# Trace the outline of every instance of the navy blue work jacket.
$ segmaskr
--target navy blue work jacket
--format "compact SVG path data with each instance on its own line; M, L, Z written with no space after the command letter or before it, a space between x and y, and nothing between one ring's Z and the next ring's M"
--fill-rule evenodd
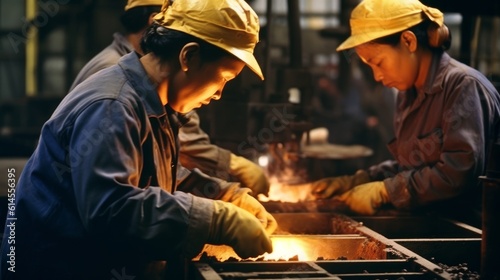
M7 224L14 223L14 244L9 243L12 227L6 227L2 244L1 279L119 279L124 276L138 278L155 261L192 255L200 251L207 238L211 217L210 202L197 198L202 202L193 204L193 195L175 190L177 162L177 115L163 106L136 53L132 52L124 56L117 65L104 69L80 84L66 96L51 117L43 127L38 145L19 179L15 194L15 206L7 218ZM11 272L12 265L8 263L13 251L15 272Z

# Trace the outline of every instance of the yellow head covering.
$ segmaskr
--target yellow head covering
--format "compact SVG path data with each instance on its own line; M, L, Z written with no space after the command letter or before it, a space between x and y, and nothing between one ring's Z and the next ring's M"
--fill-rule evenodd
M140 6L160 6L162 5L164 1L162 0L128 0L124 10L126 11L132 8Z
M254 48L258 41L258 35L260 27L258 16L246 2L242 0L175 0L172 4L170 0L165 0L161 12L156 15L154 19L160 24L167 28L183 32L192 35L229 52L241 60L254 72L262 79L264 79L263 75L258 63L253 54Z
M342 43L336 50L339 51L355 47L364 43L393 34L403 31L428 19L435 23L439 26L443 26L443 14L437 9L425 6L417 0L364 0L352 10L350 21L351 36Z

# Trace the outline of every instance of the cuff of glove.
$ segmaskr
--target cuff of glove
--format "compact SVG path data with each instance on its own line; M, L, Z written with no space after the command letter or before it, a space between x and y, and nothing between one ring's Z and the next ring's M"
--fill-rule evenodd
M358 185L370 182L371 180L369 173L366 170L360 169L358 170L357 170L353 176L353 187L354 187Z
M379 186L382 199L382 203L385 204L390 202L390 198L388 193L387 188L384 182L382 181L380 181L380 186Z
M243 172L244 167L247 166L250 161L247 159L243 157L235 155L236 154L231 153L230 156L229 173L234 176L238 176L241 172Z
M199 254L203 248L207 241L209 237L210 228L214 209L213 201L208 199L197 197L192 195L192 203L189 220L189 224L185 240L185 244L184 255L188 258L192 258Z
M237 199L246 194L250 194L251 196L252 190L248 188L242 188L239 183L234 183L224 190L224 194L219 199L226 202L231 202Z

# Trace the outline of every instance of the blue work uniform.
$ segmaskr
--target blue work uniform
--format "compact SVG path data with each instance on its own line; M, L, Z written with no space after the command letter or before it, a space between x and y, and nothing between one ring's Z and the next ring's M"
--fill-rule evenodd
M159 260L166 260L180 256L192 257L199 253L208 237L213 211L212 201L176 190L176 175L178 155L177 139L178 117L168 106L163 106L136 53L132 52L124 56L119 62L84 81L66 96L51 117L43 127L37 148L27 163L19 179L15 193L15 206L7 217L7 223L14 223L15 227L6 227L2 244L1 279L118 279L119 275L140 279L144 272ZM7 263L12 258L15 262Z

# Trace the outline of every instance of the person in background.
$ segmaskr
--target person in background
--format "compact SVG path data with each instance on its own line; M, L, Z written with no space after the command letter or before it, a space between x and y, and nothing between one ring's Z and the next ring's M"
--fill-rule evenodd
M260 194L268 195L270 183L262 168L253 162L230 151L211 144L209 136L201 129L199 115L194 110L186 117L190 120L179 129L180 155L180 164L189 169L197 168L208 175L217 177L227 181L235 181L240 182L242 186L252 190L252 195L256 197ZM94 57L82 68L72 84L70 90L95 73L117 63L122 56L130 52L135 51L142 55L140 43L143 34L147 27L153 23L153 18L160 10L164 0L128 0L120 20L125 30L125 35L117 32L113 35L114 39L112 43Z
M363 135L366 131L366 127L364 123L365 115L361 107L360 92L353 90L342 92L338 87L336 81L325 75L322 75L317 78L316 89L311 101L312 107L312 121L315 126L320 127L326 127L328 130L328 142L341 145L360 144L364 139Z
M482 188L478 177L484 174L489 158L491 143L499 139L500 107L500 96L492 84L478 71L451 58L445 51L449 46L451 38L440 11L424 5L416 0L363 0L352 12L350 20L351 36L338 47L338 51L353 49L362 61L371 67L375 80L398 90L394 120L395 137L388 145L394 159L372 166L366 170L359 170L353 175L326 178L312 183L312 192L319 199L333 197L345 203L353 212L364 215L372 215L385 204L390 204L398 209L435 212L481 226L481 196Z
M238 184L210 177L196 170L182 178L177 178L177 130L184 121L184 114L220 98L225 84L235 78L246 65L263 80L263 75L253 53L258 38L259 26L258 16L244 0L199 1L166 1L141 41L142 56L135 52L124 55L118 62L83 81L66 96L42 129L38 145L19 178L15 192L15 205L7 216L7 221L15 221L15 228L6 224L2 242L0 267L1 279L111 279L119 275L137 279L166 279L165 268L178 269L179 258L191 258L199 254L205 244L230 245L241 258L255 257L273 250L269 235L277 228L276 222L260 203ZM14 229L15 245L8 240ZM15 253L15 264L7 262Z

